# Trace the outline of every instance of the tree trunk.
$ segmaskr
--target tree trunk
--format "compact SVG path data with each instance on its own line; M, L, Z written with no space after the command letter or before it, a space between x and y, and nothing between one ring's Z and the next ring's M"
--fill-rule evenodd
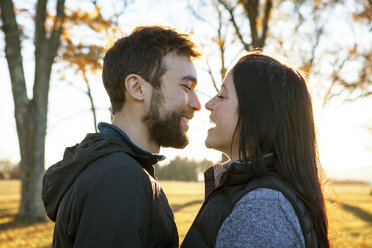
M53 29L48 36L45 31L46 11L47 0L39 0L37 6L35 26L35 75L32 100L28 99L22 59L21 50L21 42L12 0L1 0L0 3L2 26L5 36L5 51L11 80L15 111L15 117L21 156L21 168L22 194L20 207L17 219L24 222L31 222L41 220L45 220L45 211L41 200L42 178L44 171L45 139L46 134L48 98L49 86L51 70L58 46L64 17L64 0L57 0L57 12L54 23Z
M250 29L251 43L249 44L243 40L243 36L240 31L240 28L235 20L235 16L233 12L235 7L230 6L227 1L223 0L218 0L219 3L226 9L230 16L230 20L234 28L237 35L243 46L246 51L257 48L264 48L269 25L270 17L273 5L272 0L266 0L266 1L263 7L259 0L242 0L238 1L238 4L241 4L247 17L249 21ZM264 13L260 15L260 8L264 9Z
M45 211L41 199L42 178L44 170L45 136L45 128L42 127L47 125L44 121L39 121L42 119L46 119L46 117L41 116L41 113L46 111L36 109L35 105L32 100L29 105L29 111L26 118L26 123L21 123L20 128L26 131L26 135L22 137L19 131L18 134L23 145L21 148L21 173L22 189L21 191L22 195L19 213L17 217L18 220L26 222L32 222L45 219Z

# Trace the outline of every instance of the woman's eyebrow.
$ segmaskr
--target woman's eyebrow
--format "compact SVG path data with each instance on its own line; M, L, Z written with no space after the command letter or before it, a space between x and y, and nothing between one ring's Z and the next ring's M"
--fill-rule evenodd
M228 94L228 91L224 84L221 86L221 89L224 89Z

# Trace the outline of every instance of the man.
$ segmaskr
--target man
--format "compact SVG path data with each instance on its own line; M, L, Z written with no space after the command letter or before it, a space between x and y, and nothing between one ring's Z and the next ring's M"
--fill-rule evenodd
M43 200L48 216L56 222L52 247L178 247L178 235L173 215L165 195L155 178L153 165L165 157L159 154L160 147L184 148L188 143L186 133L188 129L188 122L201 107L199 100L194 90L197 82L195 68L191 60L199 56L188 36L159 26L138 27L128 36L117 41L106 53L103 66L103 82L111 101L113 118L111 124L99 123L99 133L87 135L81 143L66 149L63 160L49 168L44 175L43 184Z

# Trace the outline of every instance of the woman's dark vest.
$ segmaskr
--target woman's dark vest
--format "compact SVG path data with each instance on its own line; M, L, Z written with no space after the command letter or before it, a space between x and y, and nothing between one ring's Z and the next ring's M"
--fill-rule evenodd
M245 195L249 192L259 188L267 188L280 191L289 201L293 207L298 217L303 235L305 240L305 247L317 247L317 238L313 226L313 222L310 214L303 203L292 188L275 174L274 169L274 158L270 157L261 161L265 166L254 164L249 166L236 163L232 163L226 174L222 184L216 188L210 191L211 186L208 182L214 183L214 178L213 167L205 172L206 184L206 198L183 242L180 248L188 248L195 247L199 248L210 247L215 247L218 232L224 221L232 211L235 204Z

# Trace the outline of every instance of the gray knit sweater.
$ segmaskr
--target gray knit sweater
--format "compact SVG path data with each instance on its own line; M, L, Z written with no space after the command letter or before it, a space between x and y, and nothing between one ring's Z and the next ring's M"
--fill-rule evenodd
M216 244L216 248L229 248L262 247L305 247L304 239L298 218L291 204L280 191L264 188L260 188L248 193L237 202L231 214L224 221L218 233Z

